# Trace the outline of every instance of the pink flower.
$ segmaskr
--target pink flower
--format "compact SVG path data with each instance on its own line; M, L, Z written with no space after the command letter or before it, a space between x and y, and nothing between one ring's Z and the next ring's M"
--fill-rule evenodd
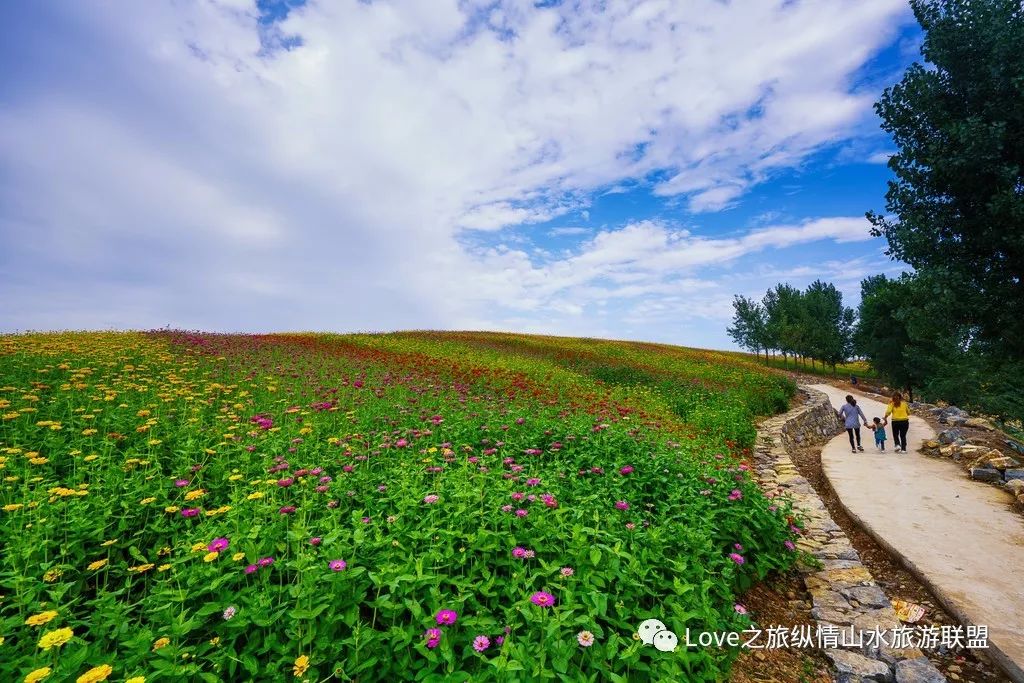
M441 629L437 628L429 628L424 632L424 637L428 639L440 639L443 633Z
M636 525L632 522L629 522L625 524L626 529L631 531L635 529Z
M510 495L513 500L518 501L522 500L525 496L526 495L521 492L514 492Z
M731 502L742 498L742 493L739 489L735 489L729 494L728 498Z
M622 467L619 471L621 475L625 476L631 474L634 470L633 466L627 465Z
M787 550L792 551L796 550L795 549L795 545L792 541L788 540L787 540L783 543Z
M246 567L244 571L246 574L250 574L254 572L259 568L256 564L251 564Z
M296 507L288 505L289 506L282 506L279 510L279 514L284 515L290 514L296 512Z
M741 604L737 603L734 606L734 610L739 614L744 615L748 613L747 608Z
M438 502L439 496L431 494L424 497L423 502L427 504L433 504Z
M504 505L501 507L501 511L505 513L511 513L513 509L513 505Z
M347 568L347 564L344 560L340 559L336 559L329 562L329 567L331 570L336 572L345 570Z
M741 555L737 553L730 553L728 557L736 563L736 564L741 565L745 563L745 558Z
M743 548L743 546L741 544L737 543L734 544L734 548L737 552L738 551L742 552Z
M595 640L594 633L584 630L577 634L577 640L580 646L585 648L590 647L594 644Z
M309 541L310 545L315 546L319 546L322 542L322 537L313 537L309 539Z
M450 625L456 623L459 614L452 610L440 610L436 615L436 622L440 625Z
M273 557L265 557L260 559L257 563L259 567L266 567L271 565L275 562Z
M408 440L404 438L400 438L395 442L395 446L401 448L407 447L409 444Z
M209 552L220 552L226 550L229 546L229 539L224 537L220 537L211 542L207 547Z
M478 652L482 652L486 650L490 645L490 640L487 636L483 635L478 635L473 642L473 648Z
M181 510L181 515L186 518L194 517L198 516L200 510L197 508L186 508Z
M233 606L229 606L223 611L222 616L224 620L229 620L234 617L238 610Z
M525 559L533 559L535 556L535 551L529 549L525 551Z
M540 484L542 479L534 477L532 478L527 479L526 484L527 485L533 487L531 486L536 486Z
M190 480L186 479L177 479L174 483L175 486L180 488L181 487L185 487L189 485L190 484Z
M615 503L616 509L625 511L630 509L630 506L628 502L624 500L620 500Z
M527 550L520 546L518 546L513 549L512 553L513 557L521 559L526 557Z
M574 575L574 568L567 566L561 568L560 573L563 577L568 577Z
M527 516L528 515L528 511L524 509L518 509L514 512L516 516L522 518Z
M543 591L539 591L531 594L530 600L536 605L543 607L551 607L555 602L555 597L551 594Z
M278 486L284 488L290 487L294 482L294 478L288 477L290 478L283 478L278 480L277 483Z

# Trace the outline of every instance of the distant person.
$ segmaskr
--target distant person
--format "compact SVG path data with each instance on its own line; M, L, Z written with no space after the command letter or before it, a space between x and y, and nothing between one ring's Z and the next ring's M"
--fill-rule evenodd
M875 438L875 444L880 452L885 452L886 431L887 421L883 422L880 418L874 417L873 424L868 427L873 431Z
M856 453L864 450L861 444L860 422L862 421L865 427L869 425L866 417L861 409L852 395L846 395L846 402L837 413L840 419L844 420L844 425L849 437L852 452Z
M851 374L850 379L851 384L855 387L858 383L858 378L854 375Z
M892 427L895 449L896 453L907 453L907 435L909 427L909 405L902 398L900 392L895 392L887 407L885 414L886 419L892 415Z

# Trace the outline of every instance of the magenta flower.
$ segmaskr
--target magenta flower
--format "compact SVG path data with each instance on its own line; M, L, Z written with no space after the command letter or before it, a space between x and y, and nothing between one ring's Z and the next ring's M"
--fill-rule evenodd
M431 638L427 640L426 647L429 649L434 649L439 645L440 639L439 637L437 638Z
M289 477L290 478L283 478L278 480L277 483L278 486L284 488L290 487L294 483L294 479Z
M787 550L792 551L796 550L795 549L795 545L792 541L788 540L787 540L783 543Z
M551 594L543 591L539 591L531 594L530 600L536 605L543 607L549 607L555 604L555 597Z
M259 567L266 567L271 565L275 562L273 557L265 557L260 559L257 563Z
M733 560L736 564L741 565L745 563L745 558L741 555L737 553L730 553L729 558Z
M740 543L735 543L733 548L737 551L741 552L743 551L743 547Z
M424 497L423 502L427 504L433 504L439 502L439 496L431 494Z
M309 543L313 546L319 546L322 542L322 537L313 537L309 539Z
M742 493L739 489L735 489L729 494L728 498L731 502L742 498Z
M221 552L225 550L229 547L229 539L224 537L220 537L213 540L207 547L209 552Z
M518 546L513 549L512 553L513 557L521 559L526 557L527 551L524 547Z
M518 509L515 511L515 515L520 518L525 517L528 515L528 511L524 509Z
M399 438L395 443L395 446L401 448L407 447L409 444L408 440L403 438Z
M197 508L186 508L181 510L181 515L186 518L197 517L201 511Z
M259 568L256 564L251 564L246 567L244 571L246 574L250 574L254 572Z
M180 488L181 487L185 487L189 485L190 484L190 480L186 479L177 479L174 483L175 486Z
M487 636L483 635L478 635L473 642L473 648L478 652L482 652L486 650L490 645L490 640Z
M347 564L344 560L340 559L336 559L329 562L329 566L331 570L336 572L345 570L347 568Z
M279 514L284 515L290 514L296 512L296 507L288 505L289 506L284 506L279 509Z
M440 639L443 633L441 629L437 628L429 628L424 632L424 637L428 639Z
M514 492L511 494L511 498L516 501L520 501L521 500L525 497L523 493L521 492Z
M621 475L625 476L631 474L634 470L633 466L627 465L622 467L619 471Z
M440 610L436 615L436 622L440 625L450 625L456 623L459 614L452 610Z
M537 486L541 483L541 479L539 478L534 477L532 478L527 479L526 484L527 485L533 487L533 486Z
M624 500L620 500L615 503L616 509L625 511L630 509L630 506L628 502Z

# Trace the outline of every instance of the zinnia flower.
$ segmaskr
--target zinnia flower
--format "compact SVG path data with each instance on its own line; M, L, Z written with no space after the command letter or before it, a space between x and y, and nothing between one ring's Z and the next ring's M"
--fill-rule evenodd
M618 509L623 511L627 510L631 507L628 502L624 500L616 501L615 506Z
M530 600L536 605L543 607L549 607L553 605L555 601L555 597L551 594L543 591L539 591L531 594Z
M161 637L155 641L152 647L153 651L158 650L166 646L170 643L170 639L166 637Z
M53 610L49 610L29 617L26 619L25 624L31 626L40 626L49 622L58 616L58 612Z
M590 647L594 644L595 640L594 634L586 630L583 630L577 634L577 641L581 647Z
M566 566L561 568L560 572L563 577L568 577L574 575L574 568Z
M439 496L431 494L424 497L423 502L427 504L433 504L439 501Z
M24 683L36 683L48 677L52 671L50 667L41 667L43 668L36 669L25 676Z
M345 570L347 566L346 562L341 559L335 559L337 560L330 561L329 564L330 569L336 572Z
M81 675L76 679L76 683L97 683L101 681L105 681L112 672L112 668L109 664L104 664L93 668Z
M237 613L237 609L233 606L229 606L224 610L222 615L224 620L229 620L233 618Z
M54 647L60 647L67 643L74 635L72 628L66 627L47 632L41 637L37 646L44 650L48 650Z
M211 552L221 552L225 550L229 547L229 539L224 537L220 537L213 540L206 548Z
M305 655L301 655L295 659L294 663L293 672L294 676L299 677L303 676L309 668L309 657Z
M478 635L473 642L473 648L478 652L482 652L487 649L490 645L490 640L487 636L483 635Z
M181 510L181 516L188 518L198 516L201 511L197 508L186 508Z
M748 613L748 610L742 604L736 603L733 610L739 614L744 615Z
M440 610L436 615L436 622L440 625L450 625L456 623L458 616L456 612L452 610Z
M745 563L745 558L741 555L737 553L730 553L729 556L736 564L741 565Z
M792 541L788 540L787 540L783 543L787 550L791 551L795 550L795 545Z
M627 465L619 470L620 474L624 476L631 474L634 470L633 466ZM585 633L590 633L588 632L582 632Z
M742 493L739 489L735 489L729 494L728 498L731 502L742 498Z

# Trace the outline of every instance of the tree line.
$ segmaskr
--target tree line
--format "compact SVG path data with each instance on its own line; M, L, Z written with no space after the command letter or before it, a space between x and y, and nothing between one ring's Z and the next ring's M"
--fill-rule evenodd
M818 361L833 368L848 359L853 350L853 328L855 317L853 309L844 306L842 293L832 284L816 280L803 291L787 284L779 284L768 291L760 301L739 295L734 298L734 319L727 332L738 345L759 355L763 352L767 361L769 353L782 355L784 364L788 364L790 357L806 365L809 360L813 369Z

